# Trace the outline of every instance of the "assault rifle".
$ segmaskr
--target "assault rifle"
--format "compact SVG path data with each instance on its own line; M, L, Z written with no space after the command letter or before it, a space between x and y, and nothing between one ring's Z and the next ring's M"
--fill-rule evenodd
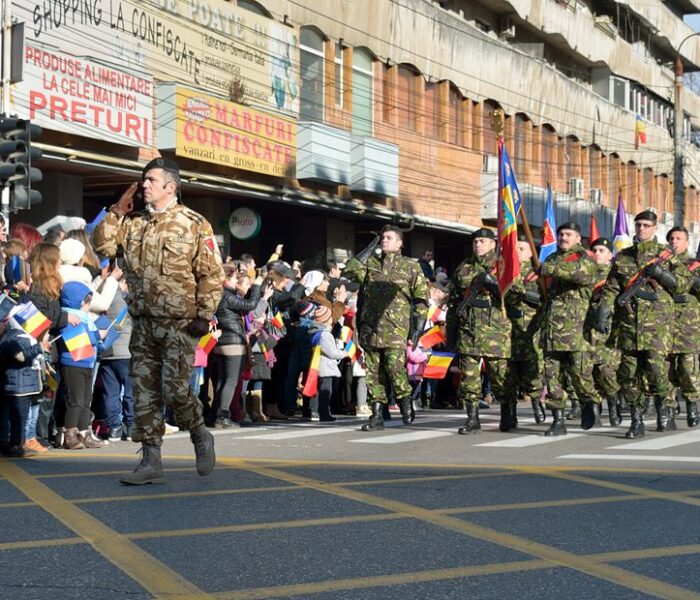
M672 256L672 252L667 249L662 251L659 255L655 257L643 265L630 279L622 293L617 297L617 304L621 307L625 307L629 308L630 302L639 295L642 290L643 286L649 282L651 278L648 272L649 267L659 266L668 260Z
M474 278L469 287L463 292L463 299L456 308L456 312L459 318L465 319L468 307L483 308L487 308L492 305L489 300L483 299L477 297L487 284L487 275L495 275L497 271L495 265L490 271L481 273Z

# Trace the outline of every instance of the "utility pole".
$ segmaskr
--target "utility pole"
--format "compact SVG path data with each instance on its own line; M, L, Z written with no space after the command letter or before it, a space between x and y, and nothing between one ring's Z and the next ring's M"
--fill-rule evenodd
M2 0L2 94L2 100L1 107L3 115L9 116L10 108L10 89L11 67L11 40L12 32L11 9L11 0ZM9 185L4 185L0 194L0 205L5 221L6 230L9 232L10 226L10 189Z

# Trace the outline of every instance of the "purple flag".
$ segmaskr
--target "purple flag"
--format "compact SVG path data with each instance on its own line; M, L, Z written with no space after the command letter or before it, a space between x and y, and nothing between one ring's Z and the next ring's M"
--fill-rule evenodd
M628 229L625 209L621 193L618 199L618 204L614 229L613 236L613 253L616 254L621 250L632 245L632 241Z

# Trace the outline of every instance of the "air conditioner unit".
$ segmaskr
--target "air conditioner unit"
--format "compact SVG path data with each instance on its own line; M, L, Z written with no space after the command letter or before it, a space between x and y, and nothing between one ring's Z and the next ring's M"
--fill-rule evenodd
M498 36L507 39L513 39L515 36L515 24L512 18L508 17L503 17L499 19L499 27Z
M695 221L690 223L690 232L693 233L700 233L700 223Z
M602 190L600 189L595 188L591 188L590 193L590 201L594 204L601 204L602 200Z
M568 193L570 197L584 199L584 183L583 179L577 178L570 178L568 182Z
M498 157L493 155L487 155L489 154L483 156L483 173L494 174L498 174Z
M672 225L674 220L674 216L672 212L667 212L663 211L661 216L661 220L662 224L668 225Z

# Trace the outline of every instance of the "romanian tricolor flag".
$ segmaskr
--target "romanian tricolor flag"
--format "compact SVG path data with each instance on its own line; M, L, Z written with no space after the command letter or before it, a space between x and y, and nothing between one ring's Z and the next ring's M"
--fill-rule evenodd
M317 394L318 388L319 371L321 352L320 341L321 333L319 332L313 336L312 341L313 346L311 359L304 387L302 391L303 396L311 398Z
M73 360L77 362L94 357L95 355L95 349L91 343L88 331L85 325L81 323L75 326L68 325L62 331L62 335L63 341Z
M341 329L339 337L343 342L347 344L352 338L353 336L353 331L349 326L345 325L344 325Z
M39 311L33 303L28 302L16 313L14 317L18 324L29 334L36 339L51 326L51 322L44 314Z
M284 323L282 315L278 310L271 318L271 322L277 329L281 329L284 327Z
M419 338L419 343L425 350L445 341L445 338L441 331L439 326L435 325L428 330Z
M200 348L204 353L208 355L217 343L217 340L213 337L211 333L208 333L201 337L198 343L198 348Z
M499 186L498 225L498 236L500 248L497 266L497 274L499 289L502 297L505 293L520 275L520 263L517 251L517 220L521 205L521 197L509 157L502 138L498 140L499 163Z
M431 305L428 310L427 317L428 320L434 323L444 321L445 319L445 312L437 305Z
M636 115L635 128L635 149L638 149L640 144L647 144L647 139L646 130L644 122L640 115Z
M269 362L274 356L273 352L272 350L268 348L266 343L262 341L258 341L258 344L261 351L265 359L265 360Z
M359 356L359 348L351 338L345 345L344 350L348 355L352 363L356 362Z
M427 362L423 375L424 378L431 379L443 379L447 373L451 363L455 356L455 354L444 352L433 352L430 356Z

